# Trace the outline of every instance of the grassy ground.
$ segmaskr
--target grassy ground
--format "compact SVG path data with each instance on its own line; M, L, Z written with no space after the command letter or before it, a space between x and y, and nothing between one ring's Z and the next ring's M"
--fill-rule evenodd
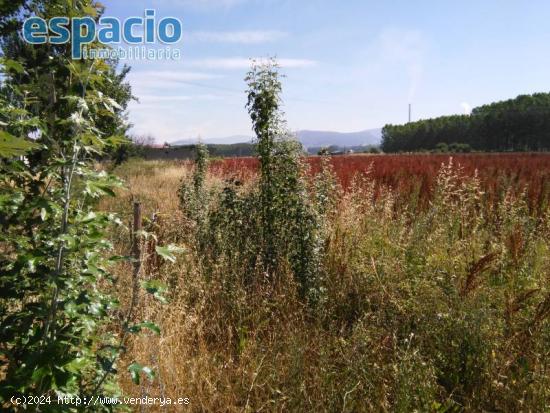
M497 197L489 202L477 177L459 177L456 167L445 166L433 180L430 201L420 209L417 203L395 202L403 196L367 178L354 183L345 191L333 186L318 232L323 235L318 270L320 298L314 307L300 298L292 271L281 262L276 279L268 278L260 269L247 264L244 249L254 241L254 234L243 228L253 212L245 210L217 227L212 217L203 227L222 248L214 254L212 245L199 242L202 232L180 208L177 192L181 181L191 179L192 163L131 161L115 171L126 180L128 190L103 203L102 208L118 212L129 222L132 200L142 201L147 229L156 235L160 244L175 243L186 250L173 264L154 255L153 240L145 241L141 279L162 279L168 286L168 304L163 305L146 296L139 297L139 318L156 322L162 329L160 336L145 334L130 341L124 365L136 360L156 369L156 381L135 386L128 380L121 383L126 393L135 396L189 397L191 403L184 411L248 412L265 411L389 412L468 411L537 412L550 411L550 212L547 201L534 212L526 192L508 191L503 179ZM119 267L118 294L124 306L131 295L131 267ZM212 172L205 181L209 194L223 194L227 176ZM129 253L128 233L121 229L112 235L121 253ZM255 176L249 173L237 190L238 197L254 191ZM214 216L223 206L211 200L203 206ZM183 411L178 407L159 411Z

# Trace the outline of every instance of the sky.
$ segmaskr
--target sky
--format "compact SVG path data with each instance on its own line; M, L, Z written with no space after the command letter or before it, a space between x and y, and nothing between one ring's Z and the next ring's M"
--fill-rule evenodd
M550 2L543 0L517 1L507 0L396 0L390 1L346 0L103 0L107 15L116 17L143 16L145 9L154 8L158 17L175 16L183 21L183 40L176 46L182 49L182 59L161 61L139 60L127 61L132 67L129 79L139 102L130 103L129 112L133 135L153 135L158 143L197 138L242 141L231 136L252 136L251 125L246 109L245 77L250 65L249 59L276 56L282 66L284 111L291 130L323 130L351 132L407 122L408 103L412 103L412 120L445 115L467 113L472 107L529 93L550 91Z

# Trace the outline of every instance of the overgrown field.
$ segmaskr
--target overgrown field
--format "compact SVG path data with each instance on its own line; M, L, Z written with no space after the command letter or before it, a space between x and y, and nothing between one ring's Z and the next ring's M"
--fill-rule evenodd
M386 186L396 191L396 195L406 202L414 199L425 205L432 195L436 177L442 163L448 162L450 155L433 155L416 154L412 155L387 155L381 156L351 155L331 157L330 161L340 185L345 189L349 188L356 177L367 174L379 185ZM530 153L480 154L453 154L456 163L462 168L462 174L471 177L478 174L483 191L489 194L488 201L500 196L504 190L527 191L530 208L537 209L546 204L550 193L550 155L543 153ZM255 174L258 168L258 160L252 157L247 158L225 158L212 163L212 171L221 176L229 174L245 178L251 174ZM311 168L309 172L314 175L320 171L321 157L312 156L306 159Z
M30 45L17 33L31 15L50 22L62 15L90 23L104 14L104 6L93 0L66 1L24 0L0 4L0 410L14 412L111 412L115 411L280 412L550 412L550 258L549 157L545 155L474 155L466 157L388 156L307 159L283 117L279 68L275 59L252 61L247 77L246 108L250 117L257 158L240 161L210 161L206 146L198 144L195 163L127 161L133 149L128 139L128 106L134 97L126 76L131 68L118 66L118 59L72 59L71 43ZM137 405L123 396L142 400L146 397L190 401L189 406ZM501 142L501 132L510 125L497 115L490 136ZM532 137L529 129L521 128L522 139Z
M279 235L267 247L261 208L262 190L256 161L243 160L185 163L132 161L114 170L128 184L118 197L102 201L102 209L120 212L126 221L131 219L132 200L142 202L149 236L143 243L141 279L161 280L166 286L166 305L141 294L136 318L157 322L162 333L132 337L124 363L137 361L156 370L156 380L137 385L122 377L125 394L190 398L189 411L397 412L460 411L550 412L550 211L548 203L549 156L512 154L462 157L428 156L358 156L311 160L312 167L298 163L305 184L298 192L301 200L284 204L271 232ZM117 292L124 306L129 302L132 289L132 267L120 264ZM158 258L154 244L175 244L185 249L175 263ZM112 235L121 254L129 254L128 233L122 229ZM273 209L281 207L274 195Z

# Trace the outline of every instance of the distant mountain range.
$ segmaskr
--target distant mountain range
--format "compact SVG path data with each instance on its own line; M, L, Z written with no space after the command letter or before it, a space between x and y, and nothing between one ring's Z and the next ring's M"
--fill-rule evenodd
M242 135L233 135L228 137L218 138L210 138L202 139L201 137L201 142L207 144L227 144L244 143L248 143L252 142L253 138L252 136ZM170 141L170 145L175 146L193 145L197 143L199 139L183 139L171 142Z
M306 148L332 146L347 147L364 146L379 145L381 141L381 129L370 129L362 131L347 133L324 131L302 130L295 132L299 140ZM253 136L239 135L236 135L223 138L203 139L202 142L210 144L250 143L253 139ZM171 143L172 146L195 144L198 140L194 139L187 139L185 140L179 140Z
M362 131L349 133L344 133L328 131L319 131L305 130L297 131L296 133L301 143L307 148L314 147L322 147L334 145L341 147L379 145L381 142L381 129L371 129Z

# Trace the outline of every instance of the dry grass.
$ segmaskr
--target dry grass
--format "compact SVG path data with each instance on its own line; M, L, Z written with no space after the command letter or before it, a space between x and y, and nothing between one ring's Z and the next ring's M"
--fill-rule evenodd
M421 213L396 206L394 192L366 182L339 195L337 206L327 223L328 236L323 264L327 293L321 309L312 312L297 297L292 275L284 269L274 285L260 272L253 274L254 284L248 287L235 280L228 281L226 261L212 262L207 273L186 231L189 227L179 209L177 190L181 179L190 173L189 163L134 162L116 171L126 180L128 188L115 199L104 201L102 208L119 212L128 220L132 198L142 201L146 217L157 213L159 219L150 229L163 244L173 242L187 249L175 264L160 261L153 255L144 257L146 271L140 277L162 279L169 287L169 304L163 305L142 294L137 319L155 321L163 331L159 337L147 332L130 340L123 366L135 361L152 366L158 374L154 382L136 386L122 374L121 383L126 395L176 398L189 396L191 403L187 408L153 408L144 411L248 412L265 411L503 411L544 411L550 408L548 351L550 340L547 305L550 295L550 216L547 203L538 217L529 217L528 200L510 195L491 211L479 210L489 205L481 201L482 192L472 180L454 180L452 170L440 177L440 185L427 211ZM118 294L124 306L130 300L131 268L121 267ZM207 187L219 192L224 174L216 169L207 179ZM120 252L128 253L127 233L114 234Z

